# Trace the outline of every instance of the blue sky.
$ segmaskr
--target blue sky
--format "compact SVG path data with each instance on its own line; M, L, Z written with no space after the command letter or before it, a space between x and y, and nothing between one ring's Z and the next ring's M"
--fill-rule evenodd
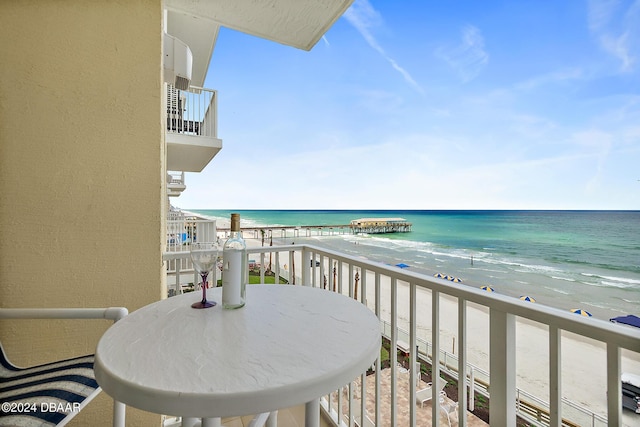
M205 85L219 91L219 134L224 147L202 173L187 173L187 190L172 204L187 209L640 209L640 0L626 1L448 1L444 2L357 0L309 53L228 29L221 29Z

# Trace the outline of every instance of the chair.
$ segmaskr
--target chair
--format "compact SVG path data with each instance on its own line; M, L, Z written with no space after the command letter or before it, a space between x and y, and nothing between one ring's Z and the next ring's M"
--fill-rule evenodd
M9 361L0 343L0 401L4 404L0 415L0 425L25 425L64 426L102 390L95 380L93 368L94 355L90 355L63 360L27 368L18 368ZM126 308L114 307L108 308L29 309L16 309L0 308L0 319L107 319L117 321L128 313ZM123 426L125 422L125 405L114 400L113 426ZM4 411L6 404L10 409L12 404L16 406L14 411Z
M445 398L445 396L441 396L440 401L440 410L446 414L449 427L453 426L452 425L452 416L457 420L458 403Z
M434 389L432 383L427 383L427 387L416 392L416 403L423 407L425 402L429 401L433 398L434 394ZM443 390L447 382L441 379L437 383L437 390L435 390L435 395L438 395L444 392Z

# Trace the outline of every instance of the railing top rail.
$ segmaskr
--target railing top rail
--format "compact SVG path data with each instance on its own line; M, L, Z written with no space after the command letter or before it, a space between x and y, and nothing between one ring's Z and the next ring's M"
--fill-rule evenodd
M163 255L163 261L167 261L186 258L190 259L190 252L186 250L184 251L180 251L164 252Z
M322 255L341 260L354 264L365 265L366 270L392 277L404 282L417 284L417 286L482 305L494 310L515 315L606 343L611 343L635 352L640 352L640 329L637 333L630 328L624 328L603 320L583 317L551 307L531 304L509 296L491 293L465 285L453 285L449 280L434 278L418 273L376 262L324 248L305 244L291 244L293 245L252 248L247 250L252 253L279 251L309 250Z
M192 216L189 214L184 213L184 217L183 218L175 219L167 219L167 223L176 223L180 222L180 223L184 222L193 223L214 223L217 221L214 219L206 219Z
M205 91L213 93L214 95L217 94L217 90L213 89L206 88L192 85L192 87L191 85L187 91L191 91L192 89L196 91Z

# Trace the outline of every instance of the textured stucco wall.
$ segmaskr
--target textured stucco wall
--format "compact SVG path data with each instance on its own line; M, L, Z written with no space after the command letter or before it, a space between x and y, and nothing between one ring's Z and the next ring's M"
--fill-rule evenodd
M161 58L162 2L158 0L136 1L16 1L0 1L0 215L0 307L88 307L125 306L131 311L160 298L163 278L161 255L162 251L164 155L163 130L161 124ZM93 352L99 336L110 324L104 321L0 321L0 338L10 358L18 364L27 365ZM110 400L103 394L78 417L75 425L110 425ZM159 418L128 408L129 425L157 424Z

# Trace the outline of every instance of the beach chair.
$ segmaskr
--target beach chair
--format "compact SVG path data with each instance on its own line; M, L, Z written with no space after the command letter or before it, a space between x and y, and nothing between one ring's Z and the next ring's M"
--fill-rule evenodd
M0 416L0 425L24 426L31 425L64 426L102 390L95 380L93 368L95 355L88 355L54 362L27 368L21 368L14 365L9 361L0 342L0 402L4 403ZM115 322L127 314L126 308L74 309L14 309L0 308L0 319L109 319ZM114 400L113 425L121 427L125 426L125 405Z
M427 387L416 392L416 404L420 404L421 407L424 407L424 403L433 399L434 395L437 396L444 392L443 390L447 382L441 379L437 383L437 388L434 388L431 382L427 384Z
M439 401L441 411L446 415L447 420L449 427L453 426L452 425L452 418L457 421L458 402L454 402L450 400L445 396L441 396Z

